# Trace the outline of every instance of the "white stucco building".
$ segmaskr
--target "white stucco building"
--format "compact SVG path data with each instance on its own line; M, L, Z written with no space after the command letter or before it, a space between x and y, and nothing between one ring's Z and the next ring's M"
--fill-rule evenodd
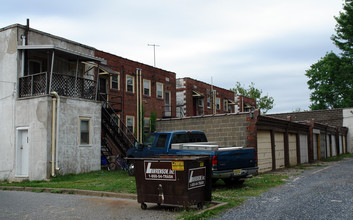
M100 170L101 114L101 104L97 101L97 85L95 77L96 68L85 64L94 63L96 67L105 60L95 57L93 48L29 28L28 22L26 26L16 24L0 29L0 176L0 180L20 180L24 179L35 180L42 180L58 174L77 173Z

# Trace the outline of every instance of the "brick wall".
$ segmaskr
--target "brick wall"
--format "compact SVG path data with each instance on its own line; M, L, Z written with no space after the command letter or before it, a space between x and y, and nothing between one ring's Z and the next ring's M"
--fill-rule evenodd
M165 120L157 121L157 131L180 130L199 130L204 131L209 141L216 141L219 145L224 146L249 146L254 143L250 140L254 138L248 138L253 134L248 130L254 130L249 128L249 126L252 126L252 121L248 119L250 114L240 113L239 114L217 115L210 115L202 117L197 117L177 119ZM256 138L255 141L256 144Z
M143 95L143 106L145 114L145 117L149 118L152 111L157 112L157 118L162 118L165 114L166 110L169 111L165 107L165 94L163 94L163 98L157 98L156 93L156 87L157 83L163 83L163 91L169 91L171 95L170 99L171 107L171 117L176 117L176 78L175 73L157 68L121 57L101 51L95 51L95 56L103 58L107 60L107 66L113 70L120 73L119 81L120 84L119 89L110 89L110 78L107 76L108 96L112 97L117 96L121 96L123 100L122 113L121 111L120 116L126 124L126 116L131 116L135 117L134 123L136 127L137 105L136 87L137 83L136 70L137 68L141 69L142 77L141 87L143 90L143 79L150 80L150 91L151 95ZM126 76L128 75L134 77L134 92L126 92Z
M211 85L204 82L189 78L183 78L181 79L177 79L177 88L178 98L177 102L181 109L184 110L184 116L188 116L207 115L213 114L213 106L212 102L211 87L216 91L216 98L219 98L219 109L216 108L216 114L234 113L234 106L230 104L231 108L231 111L225 110L224 101L230 100L234 102L234 92L215 86L212 87ZM203 105L199 104L193 95L194 91L203 96L199 98L203 100ZM207 106L207 100L208 96L210 99L210 107Z

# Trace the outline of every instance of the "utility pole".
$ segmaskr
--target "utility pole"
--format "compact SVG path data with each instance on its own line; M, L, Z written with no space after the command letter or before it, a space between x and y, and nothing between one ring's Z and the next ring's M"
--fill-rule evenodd
M158 47L161 45L152 44L148 44L148 46L153 46L154 56L154 67L156 67L156 62L155 53L155 49L156 45Z

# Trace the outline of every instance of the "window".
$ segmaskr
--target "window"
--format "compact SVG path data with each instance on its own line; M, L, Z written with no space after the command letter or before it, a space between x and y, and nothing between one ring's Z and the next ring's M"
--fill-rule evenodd
M158 83L157 81L156 86L156 97L159 98L163 98L163 84L162 83Z
M199 107L203 107L203 98L199 98L198 101L198 105Z
M216 109L219 110L220 110L220 98L216 98Z
M230 105L228 105L228 112L232 113L232 106Z
M110 85L111 89L115 89L119 90L120 89L119 76L120 75L113 75L112 77L111 75L110 81Z
M223 108L226 113L228 110L228 101L225 99L223 102Z
M134 133L134 116L126 116L126 125L129 130L133 133Z
M135 77L128 75L126 77L126 91L128 92L132 92L133 94L134 90L134 78Z
M164 148L165 146L165 145L167 138L167 134L160 134L157 141L156 146L156 148Z
M210 96L207 96L207 108L209 108L210 110L211 106L211 101Z
M82 117L80 117L79 120L79 136L80 134L79 141L80 145L86 145L90 144L90 118Z
M151 81L149 80L145 80L144 78L143 83L143 94L147 96L151 96L151 88L150 90L151 86Z

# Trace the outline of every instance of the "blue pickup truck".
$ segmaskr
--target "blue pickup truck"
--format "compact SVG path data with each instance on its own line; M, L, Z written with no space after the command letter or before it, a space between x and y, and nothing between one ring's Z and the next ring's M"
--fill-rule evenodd
M130 148L127 152L127 158L144 158L153 157L159 155L209 155L212 160L212 181L215 182L219 179L221 179L227 184L240 184L244 182L245 178L248 178L257 173L258 168L257 165L257 155L254 148L236 147L220 147L214 142L208 142L205 133L201 131L170 131L166 132L156 132L147 137L143 144L139 144L134 148ZM131 172L133 169L133 164L131 163L129 166Z

